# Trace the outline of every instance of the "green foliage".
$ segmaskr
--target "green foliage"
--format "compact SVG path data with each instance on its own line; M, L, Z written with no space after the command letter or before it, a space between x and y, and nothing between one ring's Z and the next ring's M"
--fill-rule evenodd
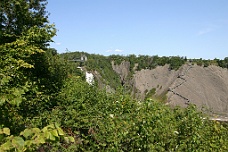
M10 130L11 129L7 128L0 129L0 135L7 135L7 137L2 141L1 139L0 142L0 151L12 151L12 150L21 152L26 151L33 151L37 149L43 144L49 143L56 142L60 141L61 138L65 140L67 143L74 142L74 138L66 136L62 129L60 128L58 124L54 123L56 124L52 124L45 127L41 130L38 128L25 129L25 130L21 132L19 136L10 135Z
M97 71L102 77L105 81L104 84L109 85L113 88L115 89L119 87L120 85L120 79L118 75L115 71L114 72L112 68L111 61L107 57L99 55L95 55L93 54L88 56L88 61L85 63L86 67L89 71Z
M0 62L1 70L0 68L1 84L1 94L2 92L1 104L3 104L7 101L10 102L11 100L12 104L16 104L20 103L22 99L21 95L26 91L26 86L28 86L28 80L26 80L26 76L22 74L25 69L30 69L34 67L34 66L26 61L26 60L30 55L38 53L42 53L43 51L34 46L29 45L26 41L22 38L14 42L5 44L0 46L0 54L1 52ZM12 92L16 92L14 96L12 96ZM15 99L19 102L13 102L14 100L12 99Z
M108 58L111 60L109 61L114 61L114 64L117 65L121 64L121 62L125 60L125 57L120 55L110 55ZM135 59L134 57L136 56L131 55L131 57L133 57Z
M0 40L0 45L6 43L10 43L14 41L19 37L21 36L23 32L27 31L27 29L33 28L35 25L39 28L45 27L48 22L47 17L48 19L47 13L45 10L46 4L47 4L46 0L34 0L30 1L20 0L1 0L0 3L0 36L1 42ZM40 39L33 39L40 43L37 44L44 44L46 43L46 39L42 39L38 38ZM39 34L39 30L37 30L38 33L35 34Z
M152 88L149 92L147 91L145 92L146 96L145 99L153 97L156 93L156 88Z
M185 62L185 59L180 57L171 57L169 61L171 71L172 70L178 70L180 66L181 67Z
M87 56L88 60L87 61L82 63L78 62L74 63L71 63L73 67L72 71L74 71L75 67L79 66L83 66L85 67L87 71L95 72L96 71L100 74L102 78L101 80L103 84L108 85L115 89L116 89L121 85L119 76L118 75L115 71L113 71L110 58L109 57L101 56L103 55L90 54L83 52L69 52L71 53L67 53L61 54L62 58L64 58L69 61L73 60L74 59L80 59L81 55L83 55ZM81 73L77 71L76 71L74 73ZM77 74L79 75L81 74Z
M160 102L157 102L150 99L140 102L133 100L128 94L122 94L122 90L116 91L116 94L108 94L104 91L100 90L93 86L90 86L78 77L71 77L67 82L58 97L59 99L58 105L51 111L46 112L41 116L49 123L57 122L62 124L66 133L75 138L75 144L70 144L66 146L62 145L57 145L58 149L62 149L64 151L226 151L227 149L226 142L228 141L227 134L227 130L228 128L215 121L211 121L207 119L203 119L203 115L197 111L195 106L190 106L185 109L176 108L172 109ZM217 143L215 139L220 140Z
M54 98L62 86L64 81L67 76L66 64L60 60L55 50L46 48L51 39L55 34L56 31L53 24L48 26L46 13L44 9L46 4L45 0L27 1L21 0L17 1L13 0L7 1L4 0L0 2L0 57L0 136L0 151L8 151L12 150L23 151L33 149L34 143L36 148L39 144L43 143L47 140L57 141L57 137L62 136L61 127L50 125L46 127L40 126L45 128L40 131L36 126L33 128L27 128L27 124L33 117L39 117L39 114L55 105ZM65 139L72 141L71 137Z
M48 84L50 82L56 86L62 87L58 83L65 80L61 76L65 74L59 69L55 67L59 66L56 61L52 66L47 58L40 58L46 56L47 52L40 47L43 47L36 43L33 39L34 38L38 39L40 37L43 39L50 39L54 31L51 32L52 26L46 26L43 28L39 28L35 26L22 33L20 37L13 42L0 45L0 54L1 52L0 61L0 78L1 76L0 83L1 83L0 88L1 92L0 95L0 113L1 123L10 127L14 127L12 128L13 134L18 128L23 129L23 117L29 116L33 116L33 113L37 111L33 108L40 108L36 104L44 104L40 101L48 100L49 93L55 91L54 89L50 88ZM45 71L45 73L38 68L43 64L36 63L37 59L40 59L39 62L48 63L44 68L49 69L50 65L54 68L55 72ZM44 80L40 74L48 74L46 81L42 85L42 80ZM56 77L57 72L62 72L57 76ZM45 91L44 88L49 88ZM52 61L55 59L52 57ZM37 73L37 76L33 75ZM10 120L9 117L13 117ZM54 77L50 77L53 75ZM53 79L56 78L57 80ZM11 111L11 113L8 112Z
M222 60L216 59L216 58L213 60L203 60L202 58L198 59L194 59L190 60L191 62L197 64L198 66L202 66L207 67L210 65L220 66L220 67L224 68L228 68L228 57L226 57Z
M156 56L158 55L152 56L144 55L140 55L137 57L134 55L130 55L125 57L115 55L117 56L110 56L111 59L114 60L116 64L120 64L121 62L125 60L125 61L129 61L131 65L131 69L130 67L131 71L137 62L138 65L137 70L146 69L153 69L157 67L158 66L164 66L165 64L169 64L171 70L178 70L180 66L182 66L187 60L186 58L177 56L167 57L163 56L163 57Z
M223 68L227 68L228 70L228 57L225 57L224 60L217 60L218 65Z

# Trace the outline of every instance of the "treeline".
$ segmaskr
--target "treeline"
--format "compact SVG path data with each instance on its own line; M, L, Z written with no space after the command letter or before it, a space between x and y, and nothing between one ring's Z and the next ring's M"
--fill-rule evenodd
M109 62L114 61L115 64L119 65L121 62L126 61L130 62L130 70L132 71L135 66L136 65L137 65L135 69L133 70L149 69L153 69L157 67L158 66L164 66L165 64L169 64L170 71L171 70L178 70L181 66L187 62L193 64L197 64L198 66L202 66L207 67L210 65L214 65L219 66L223 68L228 68L228 57L226 57L222 60L219 59L207 60L201 58L199 59L187 59L187 57L173 56L168 57L164 56L160 57L157 55L154 56L142 55L137 56L133 54L128 56L116 55L105 56L93 54L89 54L84 52L72 52L70 53L65 53L61 55L66 56L68 56L68 60L69 59L79 58L81 54L87 54L85 55L92 59L87 61L89 62L87 63L86 64L89 70L90 69L94 69L99 68L95 66L100 66L104 67L105 65L110 66ZM103 63L100 61L103 60ZM98 64L100 65L96 65L96 63ZM108 65L106 64L109 63Z
M122 56L116 55L112 55L108 57L116 63L116 64L120 64L123 61L129 61L131 65L131 70L133 69L136 64L137 64L137 66L135 70L148 69L153 69L157 67L158 66L164 66L165 64L169 64L170 66L170 70L177 70L187 61L186 57L182 57L176 56L168 57L162 56L164 57L154 56L143 55L135 56L137 55Z
M157 67L158 66L164 66L165 64L169 64L170 71L171 70L178 70L182 65L186 63L197 64L198 66L202 66L207 67L210 65L220 66L220 67L224 68L228 68L228 57L226 57L222 60L219 59L207 60L201 58L199 59L187 59L187 57L172 56L168 57L164 56L160 57L156 55L155 56L141 55L138 56L134 55L123 56L117 55L112 55L108 57L116 63L114 64L119 64L123 61L129 61L131 64L131 69L133 69L136 63L138 65L136 69L134 70L149 69L153 69Z
M190 59L189 61L198 65L198 66L202 66L207 67L210 65L211 65L219 66L223 68L228 68L228 57L226 57L222 60L218 59L209 60L205 60L201 58L199 59Z

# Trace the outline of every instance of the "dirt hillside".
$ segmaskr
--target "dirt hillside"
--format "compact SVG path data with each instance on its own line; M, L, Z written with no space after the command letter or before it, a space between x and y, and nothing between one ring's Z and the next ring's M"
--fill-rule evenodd
M216 66L202 67L196 65L186 64L176 71L172 70L169 70L168 65L160 67L160 66L152 70L147 70L136 71L133 77L133 83L134 87L138 90L138 95L144 98L146 90L156 89L156 94L158 95L168 91L167 95L168 99L168 104L175 106L177 105L185 107L190 103L196 104L199 109L203 107L216 113L228 115L228 70Z

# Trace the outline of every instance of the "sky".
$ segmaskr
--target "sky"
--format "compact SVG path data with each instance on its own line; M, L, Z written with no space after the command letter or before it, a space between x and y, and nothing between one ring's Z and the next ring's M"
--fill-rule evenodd
M50 14L49 19L50 23L55 23L57 30L57 35L53 38L54 42L49 46L56 49L59 53L81 51L89 53L105 55L117 54L122 55L128 55L132 54L139 55L178 56L185 56L188 58L195 58L212 59L216 58L223 59L228 56L228 0L63 0L48 0L47 10Z

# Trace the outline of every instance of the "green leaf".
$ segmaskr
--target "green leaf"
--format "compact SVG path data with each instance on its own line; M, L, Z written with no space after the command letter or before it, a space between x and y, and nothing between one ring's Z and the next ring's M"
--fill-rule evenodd
M40 136L36 139L36 143L39 144L39 143L44 144L45 142L45 141L44 137Z
M49 135L50 137L49 132L45 131L47 132L44 132L44 137L47 139L49 139Z
M15 147L19 148L23 147L25 142L24 141L21 137L14 137L12 141L12 143Z
M8 128L3 128L3 133L7 135L10 135L10 129Z
M51 124L46 127L54 129L55 128L54 124Z
M19 105L22 101L22 98L21 97L18 97L14 98L14 99L10 101L10 104L14 105L19 106Z
M56 128L59 128L59 124L57 123L54 124Z
M101 146L105 147L107 145L104 143L100 143Z
M5 76L1 79L0 83L1 81L1 85L4 85L8 83L9 82L9 78L11 77L7 77Z
M74 138L70 136L69 138L68 136L69 141L73 143L75 142L75 139Z
M69 143L69 138L68 137L64 137L65 142L68 143Z
M53 130L52 129L51 134L57 137L59 137L58 132L57 130Z
M36 134L41 132L42 131L38 128L32 128L32 132L34 132Z
M13 148L13 147L10 141L7 141L7 142L1 145L0 148L1 151L7 151Z
M49 132L49 139L53 141L55 141L55 136L52 136L54 135Z
M27 138L33 134L32 130L29 129L25 129L24 131L19 134L22 135L26 138Z
M57 127L58 133L60 136L64 135L64 134L63 130L59 127Z
M25 140L25 144L24 142L25 147L31 147L31 145L36 141L34 140Z
M48 126L47 126L42 129L42 130L44 133L48 131Z

